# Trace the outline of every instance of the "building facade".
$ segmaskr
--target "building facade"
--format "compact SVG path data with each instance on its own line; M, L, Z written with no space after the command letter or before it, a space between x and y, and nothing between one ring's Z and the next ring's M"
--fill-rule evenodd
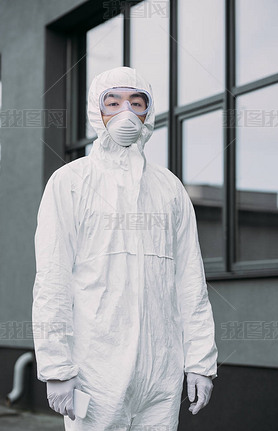
M277 25L278 3L274 0L249 0L168 0L162 1L0 0L0 101L1 105L0 216L1 272L0 329L1 400L11 389L14 362L24 352L33 350L31 323L32 291L35 273L34 237L38 207L45 184L51 173L65 163L88 154L96 136L88 121L86 114L88 89L93 77L104 70L123 65L135 67L153 86L156 114L155 131L145 150L147 159L167 167L183 181L195 207L202 253L204 260L209 294L215 319L216 341L219 351L219 369L210 405L195 418L188 411L188 399L181 403L180 428L217 430L276 429L275 415L277 400L274 381L278 376L278 178L277 170L278 150L278 29ZM44 384L36 380L36 372L34 364L30 369L26 384L29 389L17 404L38 409L47 409Z

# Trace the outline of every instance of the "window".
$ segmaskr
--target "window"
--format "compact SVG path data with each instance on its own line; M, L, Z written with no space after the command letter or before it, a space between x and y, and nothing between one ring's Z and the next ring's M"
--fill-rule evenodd
M203 257L207 263L217 263L222 264L223 253L222 232L223 200L223 147L222 110L218 110L188 119L183 121L183 145L182 150L183 174L182 179L194 205L198 222L198 230Z
M89 87L94 77L95 76L106 70L123 65L123 15L119 13L119 15L88 31L86 35L87 41L87 59L86 63L87 69L87 73L86 98L88 95ZM89 122L86 115L86 134L87 138L95 137L96 134ZM86 108L88 102L86 99Z
M236 62L237 66L236 71L236 85L242 85L278 72L277 35L278 29L277 25L278 9L278 4L277 0L269 0L265 2L262 0L245 0L236 2Z
M154 130L151 138L145 145L144 151L146 158L149 163L156 163L164 167L168 167L168 140L167 127L163 126L158 128L158 127Z
M155 132L145 146L146 157L150 163L157 163L170 169L182 180L193 202L197 218L199 237L207 275L212 278L266 275L278 275L278 249L278 180L276 165L278 153L278 112L276 102L278 98L278 58L276 54L278 43L278 27L275 20L278 13L278 3L274 0L269 0L266 8L264 0L188 0L168 1L146 0L121 2L125 7L108 19L93 23L85 31L73 35L75 42L71 43L72 61L77 61L87 52L86 68L80 61L70 74L73 92L72 124L74 130L79 130L68 142L67 152L71 159L90 153L95 135L82 113L90 82L95 74L113 66L124 65L134 67L152 84L156 111ZM110 38L112 28L114 37ZM82 127L76 127L79 121Z
M238 122L237 133L236 168L237 228L238 232L236 257L238 261L252 261L277 260L278 240L278 176L277 172L278 150L278 136L277 132L278 122L277 102L278 98L278 84L238 96L237 103Z
M224 91L224 43L225 39L224 34L224 0L180 0L178 4L178 76L178 101L179 105L184 105Z
M163 6L163 8L154 8L154 2L150 1L145 1L132 8L131 19L131 67L135 68L151 83L154 95L155 105L155 111L156 115L168 111L169 75L169 21L168 17L169 1L157 2L157 5Z

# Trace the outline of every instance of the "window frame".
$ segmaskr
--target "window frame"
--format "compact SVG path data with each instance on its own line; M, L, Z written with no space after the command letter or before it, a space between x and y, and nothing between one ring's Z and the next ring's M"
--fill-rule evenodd
M236 86L236 0L224 0L225 18L225 42L224 46L225 88L223 92L214 95L179 107L177 98L178 90L178 1L169 0L169 104L168 111L155 117L155 127L168 126L168 167L178 178L182 179L182 122L186 119L221 109L230 127L223 127L223 162L224 170L222 223L223 243L223 259L214 262L204 261L208 280L274 277L278 275L278 260L271 260L244 262L236 261L237 210L236 199L236 129L235 125L236 111L236 98L242 95L261 88L278 83L278 73L240 86ZM69 113L70 123L66 136L65 156L67 162L85 154L85 146L92 143L96 138L85 138L86 111L86 54L86 31L104 22L103 15L97 14L98 19L91 21L79 31L75 31L68 35L67 48L67 70L71 70L67 75L67 108ZM131 7L137 4L141 1L126 1L119 12L124 14L123 66L130 66L130 27Z

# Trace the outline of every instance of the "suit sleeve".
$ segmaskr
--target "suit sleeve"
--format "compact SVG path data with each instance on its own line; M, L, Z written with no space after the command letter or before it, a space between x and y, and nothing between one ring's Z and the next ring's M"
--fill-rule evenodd
M35 237L36 274L33 289L32 321L34 342L37 365L37 378L44 382L50 379L68 380L78 374L78 366L72 363L71 352L73 340L73 296L71 284L77 238L77 232L74 217L74 209L70 178L65 169L60 169L51 176L45 188L40 205L37 218L37 225Z
M211 305L208 296L207 288L202 258L199 243L194 209L190 199L182 183L178 181L178 191L177 236L176 273L176 285L183 328L184 368L185 373L191 372L214 378L217 376L217 350L215 342L215 328Z

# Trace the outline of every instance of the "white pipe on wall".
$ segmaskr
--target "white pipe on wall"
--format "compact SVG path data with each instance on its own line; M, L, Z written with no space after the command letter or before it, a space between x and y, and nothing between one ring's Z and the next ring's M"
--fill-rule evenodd
M13 388L11 392L7 394L6 399L8 405L10 405L20 398L22 394L24 386L24 375L25 367L34 360L34 357L32 352L28 352L23 354L17 359L17 360L14 367L13 386Z

